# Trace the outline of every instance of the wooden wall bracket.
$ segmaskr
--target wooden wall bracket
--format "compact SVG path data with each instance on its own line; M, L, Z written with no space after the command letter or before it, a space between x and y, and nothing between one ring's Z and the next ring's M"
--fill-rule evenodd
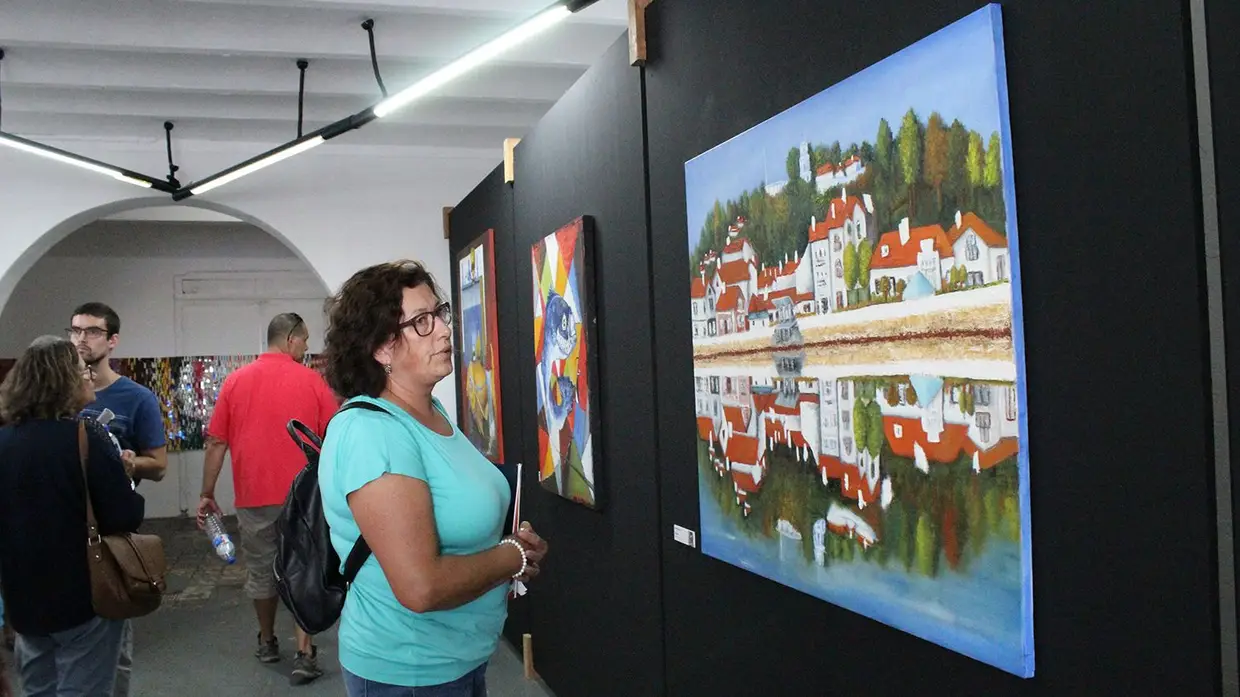
M522 639L523 639L522 654L525 680L536 680L538 676L533 666L533 650L532 635L528 633L524 633Z
M515 148L522 140L519 138L506 138L503 143L504 153L503 157L504 165L504 182L510 184L515 182L515 162L514 158Z
M647 60L646 9L653 0L629 0L628 9L628 30L630 61L632 66L644 66Z

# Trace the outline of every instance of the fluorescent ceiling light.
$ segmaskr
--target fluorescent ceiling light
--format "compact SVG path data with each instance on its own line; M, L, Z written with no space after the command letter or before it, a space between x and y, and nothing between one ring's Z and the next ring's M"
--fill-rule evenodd
M103 165L87 159L65 153L49 146L45 146L4 134L0 134L0 144L21 151L105 175L123 182L146 188L152 188L152 183L129 175L120 170Z
M316 135L282 150L278 150L227 173L198 185L193 186L189 191L194 195L199 195L223 185L317 146L325 142L321 135Z
M573 12L562 5L547 10L488 43L474 50L376 105L373 109L375 116L381 118L436 89L482 64L493 59L534 36L568 18Z

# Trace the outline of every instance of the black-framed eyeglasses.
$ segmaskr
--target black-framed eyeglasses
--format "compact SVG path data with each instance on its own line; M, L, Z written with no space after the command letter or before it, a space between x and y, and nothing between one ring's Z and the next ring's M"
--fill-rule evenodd
M81 369L81 373L82 377L86 380L92 380L96 377L96 373L93 367L89 366L83 366Z
M75 340L84 336L91 339L105 338L107 335L107 329L102 327L69 327L64 330L70 339Z
M450 302L443 302L432 311L419 313L410 319L400 323L397 328L399 332L407 327L412 327L419 336L425 337L430 335L435 327L436 318L446 326L452 326L452 310Z
M289 313L289 317L295 321L287 336L286 341L291 343L297 331L305 325L303 318L296 313Z

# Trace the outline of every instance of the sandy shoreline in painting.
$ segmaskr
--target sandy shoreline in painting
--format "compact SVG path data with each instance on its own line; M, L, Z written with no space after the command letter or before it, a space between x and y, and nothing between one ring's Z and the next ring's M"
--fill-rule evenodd
M860 361L869 362L940 356L946 357L1013 361L1010 305L997 304L964 308L953 308L929 313L876 320L871 318L850 324L802 328L806 358L815 363L835 364ZM754 333L753 338L706 345L694 344L694 361L701 363L724 361L738 363L767 363L774 352L770 332ZM778 349L782 352L797 349L789 347Z

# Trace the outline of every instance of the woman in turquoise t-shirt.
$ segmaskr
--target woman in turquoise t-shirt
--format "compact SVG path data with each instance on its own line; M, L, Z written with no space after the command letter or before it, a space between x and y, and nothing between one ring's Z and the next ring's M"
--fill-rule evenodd
M360 533L373 551L348 593L339 628L340 659L350 697L484 697L486 663L495 650L507 614L507 593L512 580L533 580L548 545L525 523L516 536L502 537L511 496L506 478L454 427L430 392L453 368L450 306L441 299L431 275L417 262L397 262L365 268L346 282L331 303L325 353L327 380L338 395L351 401L366 400L384 410L351 409L334 417L323 444L318 476L334 549L345 559Z

